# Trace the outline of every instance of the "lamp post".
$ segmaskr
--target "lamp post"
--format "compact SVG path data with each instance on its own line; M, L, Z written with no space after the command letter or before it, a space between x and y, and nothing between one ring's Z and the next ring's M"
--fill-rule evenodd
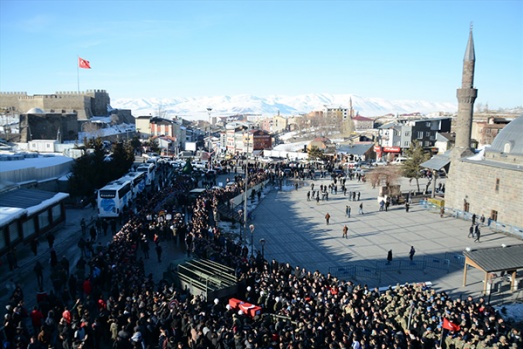
M254 246L254 233L255 227L252 223L250 226L249 224L249 228L251 233L251 258L254 254L254 250L253 252Z
M245 232L247 230L246 227L248 214L247 213L247 201L248 181L248 175L249 171L248 166L248 159L246 156L245 169L245 174L244 193L243 201L244 203L244 210L243 208L244 219L243 217L244 222L243 223ZM247 137L247 148L248 150L248 146L249 140ZM247 151L246 154L247 156Z
M211 114L212 108L208 107L207 109L208 113L208 124L209 122L208 131L207 145L207 149L210 153L211 150L212 144L210 137L211 137Z
M266 242L267 241L263 238L259 240L260 244L262 248L262 258L264 261L264 246Z
M242 210L238 210L238 214L240 221L239 223L240 227L239 231L240 233L240 245L242 242L242 224L241 219L242 221L242 214L241 216Z

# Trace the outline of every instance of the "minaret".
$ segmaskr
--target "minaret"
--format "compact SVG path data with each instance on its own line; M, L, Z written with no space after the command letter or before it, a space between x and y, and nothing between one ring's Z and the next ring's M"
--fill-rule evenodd
M462 82L461 88L457 89L458 108L458 112L456 124L456 131L455 145L451 154L452 158L456 159L473 154L473 153L470 147L474 103L477 96L477 89L474 88L474 83L475 54L472 30L472 26L471 26L463 63Z

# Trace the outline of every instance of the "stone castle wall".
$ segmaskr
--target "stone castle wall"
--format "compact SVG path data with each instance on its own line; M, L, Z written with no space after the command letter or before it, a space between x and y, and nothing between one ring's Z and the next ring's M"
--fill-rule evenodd
M482 162L471 162L456 160L451 165L449 176L446 182L445 197L445 206L461 210L464 208L464 200L466 199L469 204L469 212L479 215L484 214L486 218L490 217L492 209L498 211L498 217L497 221L507 224L523 227L523 165L520 170L502 168L498 166L490 166ZM499 179L499 189L496 191L496 180Z
M25 113L32 108L40 108L47 112L68 113L76 112L81 120L89 119L93 116L107 116L107 106L110 102L109 94L104 90L88 90L83 92L57 92L54 94L28 96L26 92L4 92L0 93L0 108L10 108L20 114Z

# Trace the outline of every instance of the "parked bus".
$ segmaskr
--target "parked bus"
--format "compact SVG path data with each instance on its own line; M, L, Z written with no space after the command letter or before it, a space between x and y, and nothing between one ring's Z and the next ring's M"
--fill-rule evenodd
M146 176L145 172L130 172L123 177L120 179L128 180L131 182L132 196L133 199L141 192L145 189L146 183Z
M122 212L124 208L128 206L132 196L131 182L127 180L118 180L109 183L98 191L97 201L98 207L98 216L102 218L114 218L119 216Z
M146 163L139 166L136 170L138 172L144 172L146 175L146 185L150 185L154 182L155 176L155 168L156 168L155 164L150 163Z

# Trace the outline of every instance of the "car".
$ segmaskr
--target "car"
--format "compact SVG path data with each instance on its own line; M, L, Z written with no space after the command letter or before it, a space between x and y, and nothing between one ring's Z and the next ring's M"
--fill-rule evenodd
M365 161L359 161L357 164L358 167L361 168L367 168L371 167L371 164L369 162Z
M392 161L391 164L396 165L401 165L407 161L408 159L404 157L398 157Z

